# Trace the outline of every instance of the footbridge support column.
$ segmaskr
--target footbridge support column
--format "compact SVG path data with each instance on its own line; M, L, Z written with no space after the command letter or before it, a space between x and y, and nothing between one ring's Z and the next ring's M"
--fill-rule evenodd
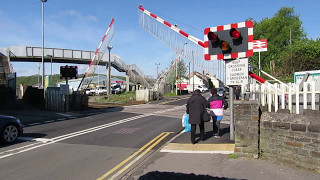
M130 77L127 73L126 76L126 92L129 92L130 91L129 87L130 88L129 84L130 86L129 82L130 84L129 77Z

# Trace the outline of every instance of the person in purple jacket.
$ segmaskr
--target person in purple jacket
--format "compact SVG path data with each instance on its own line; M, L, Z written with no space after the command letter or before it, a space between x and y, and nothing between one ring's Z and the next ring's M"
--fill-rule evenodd
M228 108L228 104L224 96L219 96L217 93L217 89L213 88L209 90L212 96L208 99L208 103L210 108L210 113L212 117L213 123L213 131L214 135L216 138L220 138L220 121L221 121L223 116L224 110Z

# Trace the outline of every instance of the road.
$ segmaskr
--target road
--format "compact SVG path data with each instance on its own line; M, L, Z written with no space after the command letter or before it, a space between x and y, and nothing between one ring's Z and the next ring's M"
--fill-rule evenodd
M16 144L1 147L0 152L0 165L1 169L0 174L1 179L15 180L22 179L26 180L45 179L59 179L78 180L119 178L135 166L141 162L179 133L182 129L181 124L181 117L185 110L185 106L188 96L181 99L170 99L166 101L160 101L160 104L148 104L129 106L122 108L115 108L111 111L102 111L94 115L82 116L78 118L74 117L66 120L51 121L47 121L43 124L29 126L24 129L25 133Z

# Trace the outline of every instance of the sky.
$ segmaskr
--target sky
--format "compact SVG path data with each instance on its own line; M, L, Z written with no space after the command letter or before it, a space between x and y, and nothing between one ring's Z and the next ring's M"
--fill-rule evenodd
M156 64L160 63L159 70L163 70L169 66L171 61L176 57L175 52L165 44L147 32L139 25L138 16L138 7L140 3L147 10L153 13L172 24L177 24L180 29L191 35L203 40L203 32L205 28L233 23L242 22L251 17L256 21L260 21L264 18L272 18L281 7L294 7L295 13L299 15L305 32L308 38L317 39L320 35L320 13L317 12L320 5L320 0L198 0L48 0L44 5L45 47L95 51L99 44L112 18L115 18L114 36L110 44L114 47L111 52L120 56L126 64L135 64L147 75L156 76L157 70ZM41 0L1 0L0 13L0 47L19 46L41 47L42 40L41 31ZM38 74L38 63L34 63L12 62L13 67L18 76L26 76ZM53 65L53 74L59 74L59 67L65 64L57 63ZM87 69L87 65L79 65L79 72L82 73ZM125 74L112 69L112 75L119 75L124 76ZM46 74L50 74L50 64L46 63ZM101 68L100 73L104 73L106 68Z

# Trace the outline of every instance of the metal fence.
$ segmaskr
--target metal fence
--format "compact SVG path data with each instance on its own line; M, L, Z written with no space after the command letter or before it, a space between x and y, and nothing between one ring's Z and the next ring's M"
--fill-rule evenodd
M49 87L46 89L45 100L46 98L45 105L47 110L57 111L64 112L65 110L65 96L62 94L60 94L60 87Z

